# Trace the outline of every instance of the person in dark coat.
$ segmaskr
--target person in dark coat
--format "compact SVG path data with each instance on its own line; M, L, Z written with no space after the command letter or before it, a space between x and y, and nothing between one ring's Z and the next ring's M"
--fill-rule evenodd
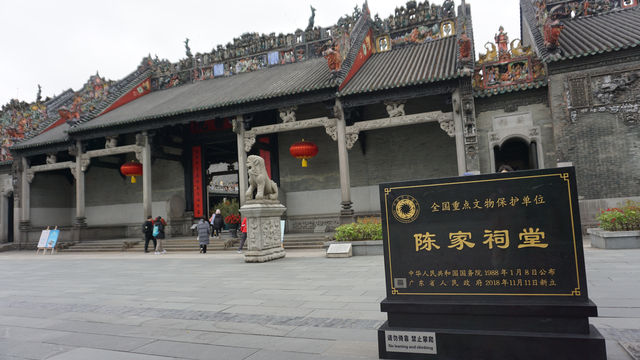
M155 235L155 237L157 241L155 252L156 255L161 254L165 254L166 252L163 247L163 240L165 237L165 227L166 223L162 217L158 216L155 221L154 224L154 234L156 231L156 226L157 228L157 235Z
M146 221L143 224L143 231L145 243L144 246L144 252L147 253L149 252L148 247L150 241L152 240L154 244L154 250L157 246L157 242L154 236L153 235L153 220L152 216L148 216Z
M198 239L200 247L200 253L206 253L207 247L209 243L209 239L210 231L209 223L208 223L203 216L199 221L196 228L197 229Z
M218 208L214 214L215 215L212 215L210 223L211 223L213 231L213 236L219 236L222 229L224 225L224 220L219 209Z

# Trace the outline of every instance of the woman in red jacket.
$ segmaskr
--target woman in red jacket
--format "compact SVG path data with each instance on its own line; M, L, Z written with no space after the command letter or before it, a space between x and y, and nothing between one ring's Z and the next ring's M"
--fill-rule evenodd
M240 228L241 234L241 238L240 245L237 251L238 253L242 253L242 249L244 245L247 238L247 221L246 217L244 217Z

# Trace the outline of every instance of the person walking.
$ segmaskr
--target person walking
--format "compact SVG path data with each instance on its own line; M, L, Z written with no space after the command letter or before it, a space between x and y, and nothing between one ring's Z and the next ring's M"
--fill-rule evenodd
M220 232L222 228L224 225L224 220L222 215L220 209L216 209L215 213L212 216L210 222L212 226L212 234L215 238L220 236Z
M209 224L204 217L199 220L196 229L197 229L198 239L200 247L200 253L206 253L209 242L210 229Z
M246 217L244 217L240 228L241 234L241 239L239 247L237 251L238 253L242 253L242 249L244 246L245 242L247 238L247 221Z
M166 252L163 247L163 240L165 237L165 227L166 223L162 217L158 215L154 223L153 234L157 241L155 252L156 255L161 254L165 254Z
M154 227L153 220L152 216L148 216L146 221L143 224L143 231L145 243L144 246L144 252L147 253L149 252L148 247L150 241L152 240L154 244L154 249L155 249L157 245L157 241L153 235L153 229Z

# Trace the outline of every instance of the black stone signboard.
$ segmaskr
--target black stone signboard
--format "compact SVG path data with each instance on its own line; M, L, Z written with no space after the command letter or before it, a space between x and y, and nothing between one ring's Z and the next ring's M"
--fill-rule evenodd
M379 330L380 358L463 359L540 359L546 357L568 359L606 359L604 341L595 328L589 325L588 317L597 315L597 307L588 299L574 168L569 168L549 169L386 184L380 184L387 298L381 304L382 311L388 312L388 320Z

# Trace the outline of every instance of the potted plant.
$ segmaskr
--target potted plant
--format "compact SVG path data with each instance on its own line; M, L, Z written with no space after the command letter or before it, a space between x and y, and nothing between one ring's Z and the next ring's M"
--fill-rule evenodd
M587 233L591 235L591 246L599 248L615 249L632 248L640 248L640 203L631 201L627 201L623 206L602 210L596 218L599 222L599 228L591 229L587 229Z
M352 245L353 256L364 255L379 255L383 253L382 236L382 225L379 218L372 217L370 218L363 218L354 223L337 226L334 238L336 242L350 242Z
M237 237L237 229L240 223L241 219L239 214L231 214L224 218L225 222L228 226L231 232L232 237L235 238Z

